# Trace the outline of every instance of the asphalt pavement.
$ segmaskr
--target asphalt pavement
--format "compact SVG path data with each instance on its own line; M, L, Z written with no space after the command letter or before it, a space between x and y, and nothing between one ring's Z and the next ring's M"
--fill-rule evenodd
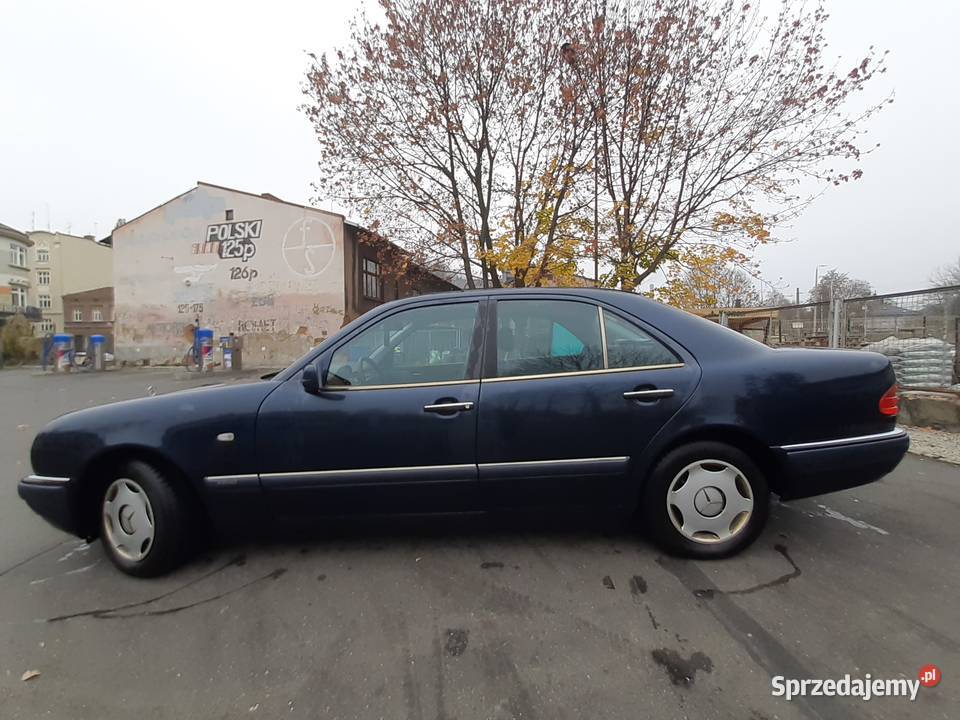
M0 376L0 718L383 718L392 719L561 718L956 718L960 707L960 467L910 456L883 482L843 493L773 506L767 530L746 553L719 562L670 559L628 527L574 519L472 519L369 522L323 529L305 538L212 547L172 576L146 581L125 577L113 568L100 548L53 530L16 497L16 479L29 472L29 444L41 424L70 409L211 382L209 378L183 381L175 371L146 369L58 378L8 368ZM772 697L771 678L913 678L928 662L939 666L944 678L935 688L920 687L916 700Z

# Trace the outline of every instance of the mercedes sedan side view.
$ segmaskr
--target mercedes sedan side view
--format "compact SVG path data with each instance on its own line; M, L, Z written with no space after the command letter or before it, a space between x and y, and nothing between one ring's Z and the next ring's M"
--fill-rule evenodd
M281 373L258 382L189 390L77 411L54 420L38 434L30 452L34 473L19 483L19 494L34 510L56 526L87 539L100 537L110 558L123 572L144 577L168 571L188 556L197 526L229 528L355 514L488 512L576 507L636 514L638 524L669 551L701 558L729 555L747 546L764 527L771 491L787 501L873 482L897 467L910 441L896 425L898 405L894 373L887 357L870 352L770 348L725 328L627 292L553 289L476 291L409 298L384 305L351 323Z

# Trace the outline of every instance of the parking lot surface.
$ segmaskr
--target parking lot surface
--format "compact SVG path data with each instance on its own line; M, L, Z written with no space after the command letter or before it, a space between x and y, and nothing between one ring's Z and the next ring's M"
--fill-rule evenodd
M42 378L28 370L0 371L0 718L422 718L450 720L476 718L955 718L960 704L960 467L909 455L885 481L848 492L773 506L767 530L747 552L725 561L701 562L668 558L629 528L581 519L429 519L338 524L298 538L211 547L185 568L158 580L125 578L111 566L99 547L59 533L33 514L16 496L16 479L29 472L29 446L39 426L67 410L209 382L208 378L185 381L168 369ZM934 688L920 688L917 700L772 697L770 679L864 677L913 679L928 662L940 667L944 680Z

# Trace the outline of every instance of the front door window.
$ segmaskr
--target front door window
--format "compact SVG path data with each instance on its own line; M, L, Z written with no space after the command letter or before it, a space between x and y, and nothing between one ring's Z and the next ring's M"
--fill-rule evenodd
M338 348L334 353L326 379L326 387L363 387L387 385L405 385L468 380L469 364L479 305L475 302L462 303L416 308L396 313L378 322Z

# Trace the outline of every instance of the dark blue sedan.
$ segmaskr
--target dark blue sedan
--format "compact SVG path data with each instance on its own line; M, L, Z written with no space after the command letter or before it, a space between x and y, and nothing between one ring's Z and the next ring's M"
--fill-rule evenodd
M725 556L746 547L765 526L770 492L791 500L877 481L895 467L908 449L908 437L895 425L898 408L894 373L887 358L875 353L799 349L775 350L715 324L629 293L585 289L480 291L412 298L384 305L353 322L284 371L262 382L185 391L78 411L55 420L39 433L31 449L34 474L20 481L20 497L54 525L88 539L100 537L112 561L125 572L146 577L170 570L188 554L198 526L213 525L222 528L355 514L450 513L575 507L635 513L641 526L669 551L699 557Z

